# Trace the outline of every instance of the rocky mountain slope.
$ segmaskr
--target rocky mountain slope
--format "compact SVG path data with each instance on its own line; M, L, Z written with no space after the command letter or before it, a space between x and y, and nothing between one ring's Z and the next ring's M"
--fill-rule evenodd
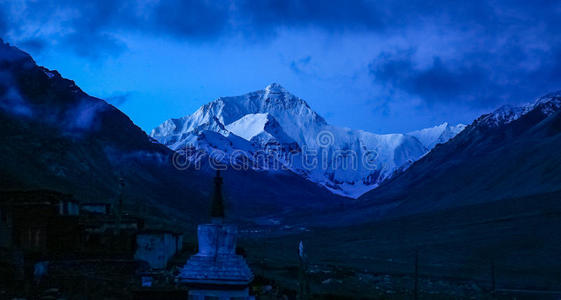
M491 113L483 115L446 143L438 145L425 156L413 164L405 171L395 176L375 190L363 195L356 204L345 212L337 211L341 222L354 222L367 221L377 218L387 218L448 209L509 199L524 197L531 199L533 196L559 192L561 188L561 141L561 93L557 92L540 97L533 103L516 107L504 106ZM524 205L531 205L532 201L527 201Z
M196 222L207 218L214 171L205 163L200 169L177 167L177 156L173 151L150 138L123 113L103 100L87 95L72 81L61 77L59 73L36 65L32 58L23 51L2 42L0 46L0 149L0 190L20 190L46 188L74 194L79 201L114 202L119 192L119 178L124 178L125 186L124 192L125 204L129 211L148 212L155 215L159 214L170 222ZM276 215L343 200L328 191L289 172L280 171L274 176L251 170L230 170L224 174L227 211L232 218L250 219L270 215Z

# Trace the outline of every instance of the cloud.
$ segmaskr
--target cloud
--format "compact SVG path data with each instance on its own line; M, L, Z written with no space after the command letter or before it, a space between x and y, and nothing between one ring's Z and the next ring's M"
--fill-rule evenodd
M8 29L8 27L5 8L4 6L5 4L0 3L0 37L5 35Z
M149 17L145 29L168 34L181 38L198 39L208 38L223 34L227 26L231 16L230 7L227 1L210 1L189 0L185 1L163 1L154 7L152 13Z
M428 102L433 102L450 101L462 97L473 97L486 82L487 71L480 66L468 63L461 64L457 61L452 63L442 61L441 57L433 57L431 63L424 67L417 66L413 59L413 50L401 51L395 54L383 53L370 65L370 71L373 76L376 83L392 90L400 90L419 97Z
M106 97L106 101L112 104L113 105L118 107L129 101L132 94L132 92L119 92L121 93L116 93L110 96Z
M145 35L162 36L191 41L208 41L236 37L257 37L262 41L275 36L278 30L289 29L315 28L329 32L369 32L386 34L412 27L422 27L427 24L439 25L450 30L466 31L483 30L490 36L499 36L514 25L540 21L550 31L552 26L560 25L558 14L559 4L549 0L539 4L520 1L504 1L490 4L486 1L473 1L457 3L442 0L432 1L410 0L393 1L341 0L326 1L318 0L264 0L260 1L246 0L224 1L199 0L135 1L131 0L113 1L108 0L92 1L35 1L25 0L0 4L0 34L7 35L14 39L42 39L69 46L83 56L91 56L97 52L116 53L125 49L121 37L131 33Z
M305 72L305 70L308 66L309 65L312 58L311 56L306 56L301 58L293 60L292 60L290 64L290 68L294 73L301 74Z
M0 110L10 114L22 117L33 117L33 112L32 107L26 102L18 90L14 83L14 79L11 73L6 71L0 71ZM0 51L0 64L5 59L11 59L12 55L8 55L9 51ZM0 47L1 49L5 47Z
M35 52L39 52L46 48L48 43L44 40L40 38L31 38L29 39L23 40L18 42L18 46L29 50L30 51Z
M369 69L375 84L389 95L404 94L417 97L428 104L454 102L475 106L489 106L511 99L522 102L550 90L560 88L561 44L561 1L543 1L531 2L519 0L488 1L478 0L460 2L443 0L352 1L342 0L244 0L222 1L200 0L135 1L131 0L115 1L108 0L92 1L28 1L0 2L0 33L25 48L36 51L50 47L63 47L87 58L98 59L127 51L126 37L137 35L150 38L164 38L193 43L215 43L220 46L224 40L237 39L247 46L279 37L281 31L320 32L337 38L340 34L374 36L374 41L383 43L381 52L359 53L372 59ZM311 56L290 61L290 69L298 75L310 68ZM314 64L322 62L315 58Z
M5 90L1 91L0 98L0 109L11 114L19 116L27 117L31 117L33 114L31 107L25 102L18 91L14 87L10 87Z
M100 124L98 118L100 113L106 110L107 106L104 102L100 101L93 101L90 99L81 99L75 106L70 109L66 110L66 116L64 124L69 131L83 130L86 131L93 131L97 130Z
M91 39L94 43L85 43L83 34L74 33L64 37L61 41L77 54L83 57L87 57L93 59L98 59L108 55L113 55L122 53L123 51L127 49L125 43L109 34L105 33L94 33L87 39Z
M127 49L122 37L131 34L151 35L155 37L165 36L174 38L192 40L200 40L211 39L220 35L229 22L229 13L230 7L227 2L198 0L179 1L134 1L130 0L120 1L101 0L97 1L78 1L62 0L60 1L22 1L4 4L0 6L0 15L9 15L10 18L0 18L0 34L7 36L13 41L22 42L26 40L34 41L48 40L54 45L60 45L73 50L79 55L91 58L97 58L109 55L116 55ZM37 42L28 46L38 46Z
M529 52L525 49L509 44L496 55L483 51L479 52L475 51L461 52L449 58L435 57L418 57L416 50L403 50L392 53L384 52L371 62L369 69L375 84L388 94L394 94L405 93L410 96L417 97L429 105L437 103L457 104L475 107L491 107L508 102L524 102L549 91L561 89L561 73L558 69L561 65L561 56L559 51L555 49L533 53Z
M238 13L241 19L245 20L248 25L244 30L264 30L271 31L281 27L303 27L312 26L329 30L359 29L370 30L382 28L386 19L380 9L380 5L373 2L360 0L356 1L334 0L329 2L314 0L279 0L259 1L245 0L238 3Z

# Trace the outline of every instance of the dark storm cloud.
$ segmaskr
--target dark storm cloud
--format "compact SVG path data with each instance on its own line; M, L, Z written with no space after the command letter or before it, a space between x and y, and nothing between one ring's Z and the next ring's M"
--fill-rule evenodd
M118 50L118 43L107 37L121 31L134 31L146 34L170 36L181 39L196 40L211 40L230 35L272 37L280 28L292 28L313 27L331 31L353 30L379 32L401 28L426 22L437 22L449 27L470 28L483 25L488 32L497 31L499 26L494 20L496 9L490 7L484 2L472 1L452 4L448 1L358 1L335 0L331 1L309 0L274 0L254 1L250 0L222 1L199 0L137 1L126 0L122 1L76 1L63 0L59 1L24 1L4 4L0 6L3 14L10 17L0 19L0 30L3 20L13 33L31 32L36 35L50 35L49 39L57 39L72 44L82 44L72 47L87 55L86 47L103 49ZM40 30L44 25L54 25L60 27L58 32L45 33Z
M81 56L96 58L119 53L127 48L121 38L128 33L193 42L215 42L225 38L240 38L247 44L275 38L280 30L317 29L328 34L343 33L376 35L389 40L396 37L406 40L400 47L389 44L383 53L361 53L373 59L369 69L376 84L419 97L429 103L445 101L459 101L476 105L501 101L509 97L523 98L537 95L551 89L560 89L561 5L559 1L485 1L409 0L388 1L346 0L245 0L223 1L201 0L135 1L78 1L63 0L59 1L21 1L0 3L0 34L22 39L22 47L39 50L53 44L72 49ZM293 60L289 67L296 72L302 71L306 61ZM427 40L436 41L429 54L419 50Z
M179 37L194 38L204 38L216 36L222 34L229 20L229 11L227 1L206 1L188 0L186 1L164 1L155 7L153 17L148 26L153 26L153 30L171 34Z
M44 49L47 45L46 41L40 38L36 39L28 39L18 42L18 46L22 48L27 49L30 51L39 52Z
M92 32L92 34L86 37L80 33L75 33L69 34L62 38L61 42L66 45L78 55L95 59L102 57L108 54L116 54L120 53L128 47L120 40L109 34L98 32ZM90 40L92 42L90 43L83 42L85 38ZM25 45L21 46L25 48Z
M480 107L493 107L499 104L525 102L550 91L561 90L561 17L561 6L559 2L547 1L537 3L511 1L494 3L492 9L484 5L479 9L467 9L464 16L454 14L455 9L443 10L441 16L431 19L431 25L438 30L434 32L418 30L419 41L414 39L407 45L382 52L375 57L369 67L374 83L389 93L391 99L395 92L404 92L410 96L415 96L430 105L436 103L449 103ZM422 42L422 38L436 41L433 45ZM430 49L429 54L418 49L424 47ZM454 22L452 16L458 17Z
M370 71L375 83L384 87L388 92L402 91L412 96L416 96L429 104L448 102L483 107L491 107L508 102L526 102L533 98L550 91L561 90L561 52L558 48L530 53L525 49L511 45L507 45L496 54L490 54L486 52L471 52L461 53L456 57L445 59L438 57L432 57L432 62L420 66L413 58L416 50L397 51L393 53L382 53L370 64Z
M253 26L258 24L259 28L269 30L282 26L288 27L299 26L315 26L327 29L362 28L378 29L382 26L385 19L375 3L367 1L357 1L335 0L327 2L326 1L294 0L281 0L259 1L246 0L239 2L239 15Z
M8 4L0 5L0 16L9 14L10 18L0 18L0 34L4 35L9 31L13 36L32 35L26 39L39 41L45 39L55 44L59 43L73 50L79 55L87 57L97 57L102 55L117 54L126 49L125 45L118 37L119 33L127 32L194 40L216 39L221 33L229 21L229 6L227 2L217 1L163 1L159 2L141 1L72 1L62 0L60 1L21 1L26 5ZM47 25L56 31L41 30Z
M539 18L546 25L559 25L558 14L559 5L554 1L530 2L524 1L508 1L491 5L484 1L422 1L418 0L396 1L334 0L330 1L316 0L268 0L258 1L248 0L226 1L195 0L141 1L111 1L107 0L95 1L20 1L26 5L4 4L0 6L4 13L12 14L10 18L0 19L2 21L10 20L8 25L17 31L33 22L43 25L62 19L62 25L73 32L96 39L104 37L98 32L113 32L121 30L136 30L185 38L211 39L226 34L236 33L251 35L262 33L273 34L278 28L291 28L305 26L312 26L328 30L354 30L383 31L402 28L413 25L417 26L423 23L432 23L468 31L483 29L489 34L499 34L515 20L520 26L527 22L535 22Z
M404 91L410 94L417 95L429 102L448 101L458 96L468 96L473 97L475 93L479 93L480 88L490 81L486 78L488 70L478 65L474 65L469 63L455 62L451 64L444 63L440 57L434 57L429 65L423 68L418 68L412 58L415 50L408 50L406 51L400 51L396 54L382 53L370 66L371 73L376 82L390 88ZM479 94L477 98L482 98Z

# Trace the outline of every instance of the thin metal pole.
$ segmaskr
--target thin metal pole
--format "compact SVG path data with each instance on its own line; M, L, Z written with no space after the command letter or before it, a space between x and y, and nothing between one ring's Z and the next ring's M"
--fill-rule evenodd
M491 281L492 279L491 285L492 283L491 291L494 296L496 289L496 278L495 267L495 263L493 259L491 262Z
M418 258L419 252L417 248L415 251L415 262L414 281L414 299L417 300L418 300Z

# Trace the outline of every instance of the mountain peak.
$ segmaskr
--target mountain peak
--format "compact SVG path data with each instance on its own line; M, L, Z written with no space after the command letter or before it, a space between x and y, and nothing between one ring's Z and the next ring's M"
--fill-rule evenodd
M536 98L535 104L543 103L548 102L552 100L554 100L558 98L561 98L561 90L553 92L552 92L540 97L537 100Z
M497 127L502 125L507 124L519 118L530 110L530 106L526 105L526 106L503 105L497 109L493 112L482 116L474 122L489 127Z
M199 149L207 152L219 150L234 158L238 150L249 149L251 155L273 150L285 168L325 187L334 193L350 197L357 197L366 191L376 187L382 181L392 176L395 170L404 168L423 155L437 143L444 143L456 134L460 128L444 123L430 130L423 131L417 135L424 137L425 145L414 136L403 134L380 135L363 131L340 128L330 125L320 116L302 99L290 93L278 83L272 83L264 89L238 96L223 97L204 105L193 114L176 120L167 121L152 131L152 137L175 150L192 144ZM305 161L302 149L309 148L317 149L325 145L326 153L346 153L351 150L355 155L344 155L345 163L330 159L330 165L309 167ZM219 128L209 128L219 134L202 136L195 129L213 119L219 120L226 130ZM376 151L375 170L366 165L352 160ZM327 136L327 143L319 142L319 138ZM356 168L343 167L356 162ZM201 156L194 155L192 159L200 159Z
M31 62L32 66L33 65L35 64L33 60L29 54L23 51L18 48L7 43L0 39L0 62L5 62L24 61Z
M265 89L266 92L273 93L284 93L288 92L286 89L279 84L277 83L270 83Z
M537 99L533 105L534 109L540 107L544 113L548 114L552 112L561 108L561 91L557 91L545 95Z
M433 148L437 144L446 142L455 136L465 128L465 125L460 123L454 126L450 125L448 122L444 122L439 125L432 127L414 131L407 134L413 136L416 138L429 150Z
M482 116L475 121L476 124L482 124L489 127L497 127L509 123L518 119L524 115L534 110L540 110L544 115L549 115L561 109L561 91L550 93L536 99L533 103L525 104L520 106L508 105L504 105L500 107L493 112Z

